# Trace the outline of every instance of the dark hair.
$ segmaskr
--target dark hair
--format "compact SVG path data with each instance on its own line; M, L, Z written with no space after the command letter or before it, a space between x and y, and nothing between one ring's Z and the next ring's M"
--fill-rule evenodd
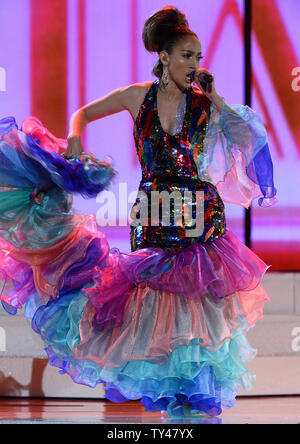
M190 30L188 22L184 13L180 12L177 8L171 5L168 5L152 14L146 21L143 28L142 37L144 45L147 51L160 53L161 51L165 50L170 54L175 43L181 38L188 35L197 36L194 32ZM163 65L159 59L154 66L152 71L155 76L159 78L162 76L163 70Z

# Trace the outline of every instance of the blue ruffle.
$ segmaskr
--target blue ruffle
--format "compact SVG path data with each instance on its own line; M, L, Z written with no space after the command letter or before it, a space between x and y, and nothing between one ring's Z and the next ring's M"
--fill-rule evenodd
M261 118L253 109L248 106L236 104L229 105L224 101L221 111L217 110L213 103L210 108L210 117L205 138L203 144L203 150L199 151L197 158L197 168L200 179L213 183L217 188L222 200L248 207L254 198L261 196L258 201L259 206L269 206L275 204L278 200L276 196L277 190L274 185L273 176L273 165L268 144L267 132Z
M255 376L249 375L244 363L252 360L256 353L250 346L244 335L242 327L236 330L231 340L227 340L218 351L210 351L201 345L201 340L196 338L191 340L187 346L178 346L170 353L168 362L162 365L146 360L138 360L126 362L117 367L101 367L97 364L88 360L75 360L72 356L72 349L80 343L79 324L87 299L78 291L61 292L59 299L50 302L46 305L42 305L34 312L30 312L31 301L27 301L25 312L29 318L32 313L32 327L44 340L50 364L61 369L60 373L67 373L75 382L93 387L100 383L105 383L106 398L114 402L122 402L127 400L140 399L147 411L153 411L171 409L183 405L189 405L191 409L207 413L212 416L220 414L222 410L234 406L238 386L242 385L245 389L251 389Z
M16 122L14 117L8 117L0 120L0 174L2 186L19 187L36 187L36 189L45 191L54 186L58 186L67 192L80 194L84 197L89 198L97 196L97 194L110 186L112 180L117 173L107 161L100 161L94 154L87 152L83 152L79 158L67 160L64 156L48 150L39 145L38 140L18 129ZM5 135L11 131L10 137L6 140Z

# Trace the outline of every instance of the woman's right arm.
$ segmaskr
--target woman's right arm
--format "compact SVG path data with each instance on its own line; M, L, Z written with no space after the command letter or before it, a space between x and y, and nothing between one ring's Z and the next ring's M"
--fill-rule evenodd
M139 103L141 92L141 84L132 84L132 85L121 87L98 99L82 107L73 113L70 119L68 137L67 135L68 144L66 152L66 157L67 157L73 154L77 157L84 150L79 137L89 122L120 112L127 109L133 115L136 104Z

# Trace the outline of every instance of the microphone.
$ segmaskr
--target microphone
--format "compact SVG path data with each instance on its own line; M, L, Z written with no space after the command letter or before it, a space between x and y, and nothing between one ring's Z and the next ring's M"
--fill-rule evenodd
M206 73L205 73L203 77L203 81L205 81L207 83L211 83L213 80L213 76ZM189 75L190 78L192 82L195 80L195 75L196 71L192 71Z

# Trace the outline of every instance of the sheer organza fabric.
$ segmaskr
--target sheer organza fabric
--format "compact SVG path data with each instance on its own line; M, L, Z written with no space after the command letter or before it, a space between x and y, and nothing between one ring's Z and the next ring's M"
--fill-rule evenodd
M110 247L105 236L98 228L94 214L86 216L73 211L71 193L79 193L85 198L92 197L109 187L116 174L109 158L102 162L90 153L83 153L79 159L67 160L63 156L67 141L55 138L36 118L30 117L23 122L22 130L18 129L13 117L0 120L0 277L2 284L0 297L4 308L13 315L22 307L33 328L43 339L50 363L69 375L76 382L94 387L100 383L105 383L106 398L116 402L139 398L148 411L175 409L177 404L190 404L193 409L215 415L233 405L239 384L250 389L254 379L245 366L255 355L244 334L261 317L264 303L269 299L260 282L269 267L227 229L224 235L211 242L194 244L180 251L170 252L154 248L146 248L127 254ZM206 142L207 159L200 162L198 171L203 172L202 162L209 160L206 171L212 173L216 159L209 142L212 130ZM260 151L251 150L247 165L251 165ZM241 172L228 153L226 159L232 160L231 172ZM254 195L246 191L247 200Z
M250 107L238 104L228 105L224 100L221 112L211 103L210 112L210 117L207 130L202 149L197 156L197 168L200 179L209 181L216 186L221 197L225 202L234 203L248 208L253 200L259 197L258 203L262 208L275 204L278 200L276 196L277 190L274 185L273 174L273 165L269 148L266 129L259 115Z

